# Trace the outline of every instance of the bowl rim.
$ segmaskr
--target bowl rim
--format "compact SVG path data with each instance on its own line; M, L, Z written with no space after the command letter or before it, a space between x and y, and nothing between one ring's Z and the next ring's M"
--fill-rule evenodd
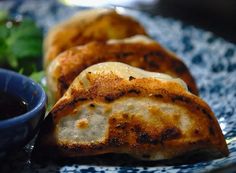
M31 84L36 86L37 90L39 90L40 94L40 98L37 103L35 107L34 107L29 111L23 114L21 114L18 116L13 117L8 119L2 120L0 120L0 129L6 128L12 126L18 125L23 123L35 116L37 113L38 112L46 106L46 99L47 97L45 92L43 88L37 83L28 77L26 76L13 71L1 68L0 69L0 74L1 72L7 75L12 75L16 77L21 78L28 81ZM45 111L46 113L46 108Z

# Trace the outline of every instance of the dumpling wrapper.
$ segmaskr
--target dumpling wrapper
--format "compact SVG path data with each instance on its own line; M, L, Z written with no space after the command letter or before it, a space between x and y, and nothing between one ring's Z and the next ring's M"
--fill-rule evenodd
M41 129L34 148L34 155L39 156L46 155L52 157L74 157L96 155L108 153L125 153L133 157L143 160L157 160L172 159L187 154L199 152L205 152L215 157L220 157L227 156L229 152L223 135L219 125L213 113L208 105L200 98L188 92L186 85L181 79L176 79L164 74L148 72L122 63L114 62L107 62L91 66L82 72L73 82L65 94L56 104L52 109L46 119Z
M163 47L155 41L145 36L141 35L137 35L132 37L124 39L118 40L110 40L105 43L97 42L92 42L85 45L76 47L69 49L62 53L55 59L52 62L49 66L47 70L47 83L49 91L50 101L51 103L55 103L59 98L61 98L72 82L83 70L92 65L103 62L122 62L132 66L141 68L148 71L165 73L175 77L183 79L187 84L190 91L198 96L198 90L193 77L185 64L174 54Z
M92 41L106 41L110 39L120 39L128 37L139 34L146 35L147 34L143 26L131 17L120 14L115 10L109 9L99 8L101 9L92 9L80 11L70 18L56 25L50 29L44 41L44 67L46 68L50 64L52 60L56 58L58 54L74 46L83 45Z

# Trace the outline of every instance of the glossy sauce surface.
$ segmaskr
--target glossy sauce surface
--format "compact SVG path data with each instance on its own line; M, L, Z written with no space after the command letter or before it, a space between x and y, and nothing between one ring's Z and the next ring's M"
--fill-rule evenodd
M27 112L27 103L19 97L13 95L2 91L0 91L0 120L3 120L18 116Z

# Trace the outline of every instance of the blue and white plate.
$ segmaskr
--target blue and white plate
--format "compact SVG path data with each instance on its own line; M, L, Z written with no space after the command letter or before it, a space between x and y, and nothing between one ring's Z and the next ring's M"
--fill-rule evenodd
M14 156L10 156L1 161L0 166L0 172L56 172L93 172L97 171L102 172L181 172L207 172L226 167L233 164L236 165L236 114L235 110L236 106L236 46L210 33L182 23L175 20L158 16L152 17L146 14L136 11L129 10L122 8L117 8L118 11L133 16L143 24L151 36L158 41L181 57L188 67L195 78L200 91L200 95L212 108L219 122L226 139L230 153L228 157L200 163L174 166L162 166L154 163L146 165L138 164L132 164L132 160L129 164L118 157L109 156L110 164L104 163L102 159L94 159L87 161L81 161L61 163L53 163L35 164L30 161L30 154L33 147L33 143L28 145L21 151ZM65 6L53 0L23 1L18 0L16 1L0 1L0 9L9 9L12 15L20 14L32 17L45 32L56 23L67 18L74 13L83 9L78 7L71 7Z

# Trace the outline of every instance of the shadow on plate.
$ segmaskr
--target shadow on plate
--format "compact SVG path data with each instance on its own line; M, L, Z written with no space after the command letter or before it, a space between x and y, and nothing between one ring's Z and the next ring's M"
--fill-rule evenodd
M193 154L180 157L171 160L153 161L142 161L135 159L131 157L126 154L107 154L96 156L85 157L73 158L53 158L48 157L45 152L45 156L40 158L31 156L33 148L33 141L32 144L27 146L22 150L17 152L13 151L0 161L1 162L0 167L0 173L9 172L34 172L36 171L43 172L46 170L51 169L59 171L62 167L67 166L72 166L77 167L81 165L92 166L112 166L116 167L117 166L126 168L129 167L147 167L170 166L180 166L184 164L192 164L200 162L204 162L212 160L212 157L208 157L211 156L205 152L197 151Z
M169 160L153 161L149 161L139 160L129 156L130 155L124 154L106 154L95 156L90 156L84 157L86 156L75 158L59 158L41 157L43 158L32 157L31 160L32 163L43 164L50 162L51 162L60 166L76 164L79 165L100 166L123 166L127 167L140 166L144 167L163 166L178 166L184 164L193 164L195 163L208 161L212 160L212 157L209 157L209 154L200 151L193 154L189 155L182 156L174 159Z

